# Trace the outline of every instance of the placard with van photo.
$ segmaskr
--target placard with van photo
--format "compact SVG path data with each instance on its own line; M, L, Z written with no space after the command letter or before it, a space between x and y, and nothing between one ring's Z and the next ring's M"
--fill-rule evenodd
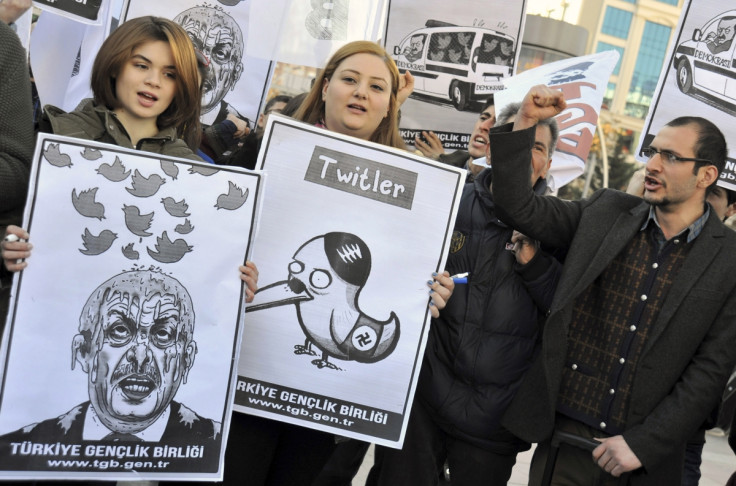
M1 349L0 428L0 474L6 479L164 480L168 479L213 480L221 479L234 390L235 362L239 347L245 306L243 285L238 270L248 255L260 198L261 174L66 137L41 134L34 156L24 223L34 247L26 269L16 275Z
M715 123L725 135L729 151L725 169L721 174L717 184L731 190L736 190L736 125L734 118L736 114L736 43L733 38L736 33L736 9L726 9L723 3L716 0L685 0L679 22L656 85L650 98L640 102L645 106L650 106L636 153L637 160L646 162L641 149L648 147L657 132L667 123L675 118L686 115L703 117Z
M234 410L393 447L401 447L426 342L430 317L427 281L443 270L466 171L398 150L311 126L278 115L269 117L260 161L266 174L263 207L252 255L259 267L259 289L246 312Z
M472 128L482 104L493 93L503 88L503 80L514 73L519 54L519 46L524 24L526 0L515 2L459 0L453 2L451 9L445 0L391 0L388 11L385 40L385 48L393 57L400 71L409 71L415 77L414 92L401 108L401 133L407 145L414 145L415 137L421 136L421 131L432 131L438 135L447 151L466 150Z

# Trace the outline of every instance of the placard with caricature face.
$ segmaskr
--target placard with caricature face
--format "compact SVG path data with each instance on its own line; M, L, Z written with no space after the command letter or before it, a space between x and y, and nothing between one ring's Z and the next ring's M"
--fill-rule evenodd
M237 268L248 256L262 175L55 135L41 135L37 145L24 223L35 246L27 268L16 275L2 349L2 388L0 394L0 470L6 479L156 479L191 478L215 480L222 477L223 457L233 393L234 359L239 347L245 296Z

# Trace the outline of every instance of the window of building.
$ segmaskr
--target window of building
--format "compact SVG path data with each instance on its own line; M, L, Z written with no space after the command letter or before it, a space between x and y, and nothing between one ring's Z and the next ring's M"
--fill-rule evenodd
M627 95L625 110L626 115L642 118L646 117L658 81L672 28L667 26L647 21L643 33L629 91Z
M659 2L675 6L677 6L679 2L679 0L658 0ZM625 0L627 1L629 0Z
M601 30L602 33L623 39L626 39L628 36L633 15L633 13L628 11L619 9L614 7L607 6Z
M619 73L621 63L623 58L624 52L624 48L611 44L604 42L598 42L596 49L596 52L600 52L610 50L614 50L618 52L620 56L618 61L612 73L614 75L618 75Z
M611 105L612 105L616 87L616 84L609 82L603 96L602 107L604 109L610 109Z
M622 0L625 1L629 3L636 4L636 1L638 0ZM674 0L676 1L678 0Z

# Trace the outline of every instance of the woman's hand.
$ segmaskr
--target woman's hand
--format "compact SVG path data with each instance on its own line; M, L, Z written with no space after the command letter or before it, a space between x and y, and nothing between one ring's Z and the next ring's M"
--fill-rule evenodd
M442 272L444 273L439 274L435 272L432 275L432 280L427 281L427 284L430 288L429 294L431 299L429 306L432 317L436 318L439 317L439 311L444 308L447 302L450 298L454 290L454 282L447 271Z
M258 279L258 270L255 264L251 261L246 261L245 265L241 265L239 268L240 272L240 279L247 284L245 289L246 297L245 302L247 303L253 302L254 296L258 289L257 285Z
M406 101L413 91L415 81L413 76L408 70L403 74L399 74L399 85L397 93L397 102L399 107Z
M9 271L16 272L20 271L27 267L27 261L24 260L29 258L31 254L32 244L28 243L29 235L24 229L14 225L9 225L6 229L2 242L0 242L0 252L5 266Z

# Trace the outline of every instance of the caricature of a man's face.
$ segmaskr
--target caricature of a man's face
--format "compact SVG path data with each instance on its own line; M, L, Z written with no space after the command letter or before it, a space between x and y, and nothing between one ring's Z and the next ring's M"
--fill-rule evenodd
M424 42L424 36L413 36L410 41L410 50L412 54L420 54L423 48Z
M720 19L717 30L717 35L715 41L716 44L722 44L729 41L733 39L736 32L736 18Z
M243 70L242 59L244 46L242 32L235 20L223 11L208 7L194 7L181 13L175 17L174 21L181 25L190 37L196 49L203 53L209 61L206 77L203 82L202 113L206 113L216 108L228 92L234 88Z
M101 286L92 295L82 314L82 320L96 314L97 321L93 327L90 323L80 322L80 333L75 339L75 357L87 373L90 400L100 420L113 431L133 433L145 429L161 415L170 403L193 363L196 345L192 340L193 318L189 296L176 280L160 273L136 271L118 275ZM85 354L84 345L89 348Z

